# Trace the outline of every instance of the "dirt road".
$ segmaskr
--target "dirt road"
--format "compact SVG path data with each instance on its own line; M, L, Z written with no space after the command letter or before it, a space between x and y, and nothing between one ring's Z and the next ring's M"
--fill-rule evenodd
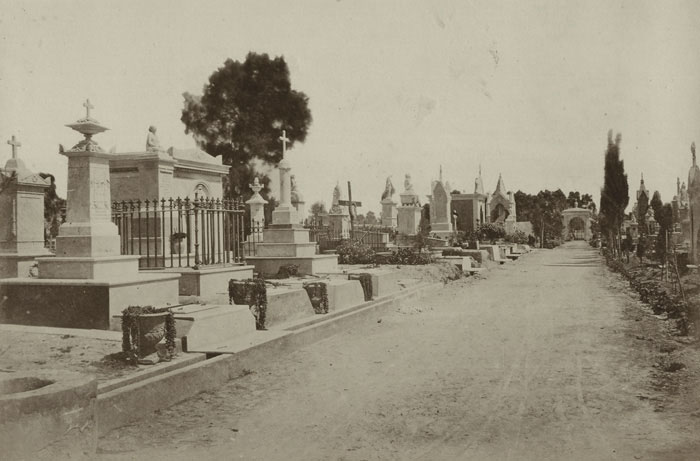
M151 420L114 431L100 441L99 459L188 460L228 459L273 460L440 460L557 460L700 459L700 415L697 396L697 365L694 361L675 373L665 373L657 365L670 357L696 357L696 346L682 344L667 334L667 323L654 317L635 300L619 278L608 273L593 250L581 243L533 253L514 263L493 269L485 280L466 279L448 285L435 296L416 299L362 329L350 331L281 357L213 393L208 393L161 412Z

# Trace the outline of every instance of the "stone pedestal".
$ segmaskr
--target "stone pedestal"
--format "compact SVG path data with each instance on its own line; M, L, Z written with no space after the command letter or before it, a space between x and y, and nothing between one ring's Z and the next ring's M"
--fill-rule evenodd
M44 193L51 183L26 169L20 159L13 158L7 162L5 169L0 174L0 187L3 191L0 195L0 258L0 278L27 277L36 257L49 256L50 252L44 248Z
M332 212L327 215L328 221L328 227L332 237L335 238L349 238L351 226L350 225L350 215L343 213L332 213Z
M265 274L275 274L281 266L292 264L298 265L300 274L314 274L320 272L329 272L337 269L337 255L316 255L316 243L309 241L309 231L300 225L296 209L291 204L290 166L288 160L284 159L279 163L280 177L280 205L272 212L272 224L263 231L263 243L255 244L255 255L246 257L246 262L255 266L256 271Z
M398 208L397 229L399 233L410 236L418 234L420 229L421 215L422 209L417 206L412 206L402 206Z
M38 257L39 279L0 279L0 297L6 297L0 312L0 321L25 324L85 328L109 328L109 319L130 305L145 305L164 306L177 304L179 274L139 274L138 269L139 256L124 256L120 254L120 241L117 228L111 221L111 201L109 161L111 154L107 154L92 140L92 136L107 129L89 117L90 105L87 101L88 117L68 126L85 135L85 139L69 150L61 153L68 157L67 212L66 221L60 228L56 243L56 258Z
M396 228L397 226L397 203L390 199L385 199L380 202L382 206L381 219L381 225L385 227Z
M250 186L254 193L252 197L246 202L250 210L251 228L251 232L249 236L249 242L263 242L263 231L265 222L264 211L264 205L268 203L259 193L263 188L258 179L257 176L254 181Z

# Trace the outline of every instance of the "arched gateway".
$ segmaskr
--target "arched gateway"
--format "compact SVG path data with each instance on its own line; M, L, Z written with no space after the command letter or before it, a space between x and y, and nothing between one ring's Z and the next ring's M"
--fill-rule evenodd
M589 240L592 238L591 225L592 212L588 209L575 207L567 209L562 212L563 218L563 238L566 240Z

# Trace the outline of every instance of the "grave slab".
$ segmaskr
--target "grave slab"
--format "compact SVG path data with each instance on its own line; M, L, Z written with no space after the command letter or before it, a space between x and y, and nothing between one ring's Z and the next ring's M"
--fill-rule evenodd
M280 287L278 288L268 288L267 293L268 304L266 316L265 326L269 328L288 321L316 315L308 296L307 292L302 288L294 288Z
M250 265L236 265L238 266L216 267L203 267L199 269L185 268L180 268L166 269L165 272L180 274L179 287L179 296L200 296L209 297L225 290L230 279L241 280L253 277L253 272L254 266Z
M176 328L179 337L183 337L183 349L187 352L195 350L204 350L209 346L256 332L255 319L248 306L240 305L193 305L176 307L172 310L176 323Z

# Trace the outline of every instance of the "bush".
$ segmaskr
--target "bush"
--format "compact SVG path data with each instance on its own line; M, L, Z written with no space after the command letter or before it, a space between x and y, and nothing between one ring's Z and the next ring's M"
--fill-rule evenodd
M358 242L348 241L343 241L338 247L336 251L338 255L338 262L342 264L373 264L375 261L375 252L367 245L362 244Z
M429 253L424 253L416 252L409 248L402 248L396 251L388 258L389 264L406 265L421 265L430 264L432 261Z
M506 233L503 226L497 224L493 224L489 223L480 225L477 231L477 235L479 236L480 240L487 240L493 243L497 240L505 237Z
M520 230L516 230L515 232L510 234L506 234L505 237L506 242L508 242L518 244L524 244L528 243L528 237L524 232Z

